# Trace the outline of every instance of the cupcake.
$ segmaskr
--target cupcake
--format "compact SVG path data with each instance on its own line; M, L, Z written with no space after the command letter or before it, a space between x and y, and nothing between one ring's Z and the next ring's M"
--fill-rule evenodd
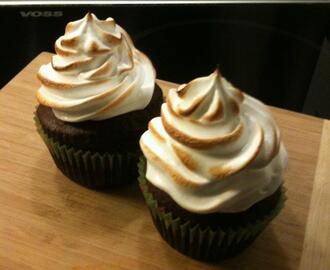
M135 48L131 39L124 29L119 26L113 19L100 20L93 14L89 13L82 19L68 23L65 29L65 34L56 40L55 45L56 54L52 56L51 62L40 67L37 77L41 83L36 95L39 105L36 110L35 117L37 129L48 148L58 168L69 178L83 185L93 188L102 188L123 184L137 177L136 165L139 154L139 138L147 126L149 120L159 112L159 107L162 103L162 93L160 89L155 87L155 71L151 62L144 54Z
M161 107L161 116L154 118L149 122L147 131L141 136L140 145L144 155L139 164L139 182L154 223L162 237L174 248L187 255L200 260L217 260L232 256L246 248L278 213L282 207L285 199L282 176L287 164L287 154L280 137L280 132L269 111L264 104L234 87L217 70L209 76L199 78L168 91L166 101Z

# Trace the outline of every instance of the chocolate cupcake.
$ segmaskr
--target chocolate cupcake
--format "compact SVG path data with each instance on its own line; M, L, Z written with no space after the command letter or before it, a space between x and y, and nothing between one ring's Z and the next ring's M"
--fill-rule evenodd
M137 172L136 165L139 152L138 140L141 135L146 128L149 120L158 113L162 98L162 91L155 86L155 71L148 57L134 47L133 43L126 31L122 28L111 18L104 20L99 20L94 14L88 13L83 19L68 23L64 34L55 43L56 54L52 56L51 62L40 67L37 77L41 81L41 86L37 92L37 98L40 104L37 108L35 118L38 131L45 142L58 168L72 180L91 188L103 188L122 184L136 178Z
M146 160L142 159L139 165L140 176L139 182L156 227L164 239L173 247L183 253L196 259L207 260L222 259L236 254L251 244L257 236L282 208L284 201L283 175L287 162L287 154L280 137L280 132L266 106L259 101L240 91L231 84L217 70L208 77L201 77L168 92L166 101L161 108L161 117L156 117L149 122L148 129L141 137L140 144Z

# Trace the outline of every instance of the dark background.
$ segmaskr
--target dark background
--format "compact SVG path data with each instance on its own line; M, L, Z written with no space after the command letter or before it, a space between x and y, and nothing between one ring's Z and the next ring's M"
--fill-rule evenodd
M1 38L0 47L1 57L0 88L6 84L16 73L42 51L54 52L54 41L63 34L66 23L83 17L87 11L93 11L101 20L111 16L131 35L137 48L149 56L156 67L158 78L181 83L186 82L196 77L207 75L218 65L224 76L235 85L252 95L271 105L323 117L330 118L330 48L328 39L330 26L330 6L326 4L220 4L216 5L143 5L67 6L32 6L0 7ZM51 17L41 15L45 11L61 11L62 17Z

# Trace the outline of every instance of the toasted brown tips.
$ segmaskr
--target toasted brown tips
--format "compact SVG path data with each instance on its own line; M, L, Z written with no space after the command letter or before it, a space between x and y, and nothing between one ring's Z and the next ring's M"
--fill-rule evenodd
M36 94L36 98L39 104L44 104L42 105L48 106L47 101L44 97L43 99L43 97L40 93L40 91L37 91Z
M92 13L90 12L88 12L85 16L86 20L89 22L91 22L93 19Z
M173 108L173 104L171 98L167 98L166 103L167 103L167 107L170 113L174 115L175 116L180 117L180 116Z
M107 24L105 25L115 26L116 24L115 20L114 19L109 17L109 19L108 17L105 21L101 21L101 24Z
M122 40L122 35L121 33L119 37L116 37L116 36L106 32L102 32L102 36L107 42L108 43L112 45L116 45L120 43Z
M184 96L188 91L190 87L190 85L188 84L183 84L185 85L180 85L177 90L178 96L180 97L184 97Z
M172 147L174 151L177 156L186 167L192 171L196 171L197 167L197 162L193 159L191 155L190 155L182 149L179 147L172 144Z
M244 100L244 95L242 91L237 88L236 87L233 91L233 95L241 102L245 101Z
M206 95L201 96L197 97L193 100L193 101L188 107L184 108L178 108L178 113L183 116L187 116L193 113L200 105L203 101L205 99Z
M163 95L166 101L168 99L167 97L170 90L171 89L176 89L180 86L178 84L172 83L158 79L156 79L156 84L159 86L163 93Z
M88 64L92 61L92 58L88 58L83 60L72 62L62 66L58 65L55 64L52 57L51 64L54 70L59 71L69 71L74 69L78 67L83 65Z
M97 69L92 73L90 74L89 79L94 79L107 74L111 69L112 67L111 63L108 61L106 62L102 65L102 66Z
M54 70L59 71L67 71L75 69L78 65L78 63L76 62L74 62L64 66L58 66L55 64L54 63L53 59L52 61L51 59L51 64Z
M62 38L60 42L61 45L63 46L70 47L74 47L78 42L78 37L73 37L71 38Z
M240 110L239 106L236 100L232 98L229 98L228 102L233 113L235 115L239 114Z
M150 149L143 141L144 140L140 140L140 145L146 157L157 164L164 172L166 174L170 176L174 181L180 185L188 187L192 187L199 186L195 183L190 181L183 176L171 166Z
M74 23L73 22L70 22L66 25L65 29L65 33L67 33L73 31L74 25Z
M205 118L203 119L210 122L218 120L222 118L224 114L224 109L223 104L221 100L219 100L217 104L216 110L215 110L211 113L206 115L202 118Z
M151 120L148 124L148 129L152 134L155 137L160 141L164 143L165 142L166 142L165 138L160 134L154 126L154 125Z
M213 178L217 180L220 180L228 176L233 174L236 171L228 167L224 166L218 166L216 167L211 167L208 171L208 172L212 177Z
M131 52L132 51L128 52L128 57L127 66L125 68L121 68L119 71L120 74L127 71L132 70L134 67L134 61L133 56Z
M186 145L193 148L202 149L209 148L216 145L225 144L229 143L238 139L242 133L243 129L243 126L241 122L232 132L221 137L217 137L208 139L196 138L182 132L168 122L162 112L161 120L162 118L163 125L165 129L171 136L171 137L185 145Z
M70 84L61 83L53 81L48 79L38 72L37 75L37 79L44 85L48 87L53 88L60 90L62 90L69 89L74 87L74 85Z
M110 48L100 48L100 46L94 41L92 42L91 42L87 48L87 50L86 50L88 53L97 54L105 53L110 52Z
M128 88L127 88L125 92L124 92L113 100L112 102L108 104L96 113L96 115L98 115L104 113L104 112L112 109L116 107L131 95L132 90L133 92L134 87L133 83L131 84L130 84Z
M246 159L246 160L235 167L221 166L214 166L209 169L208 172L215 180L220 180L224 178L225 177L235 174L239 172L245 168L255 160L259 153L262 147L264 140L264 133L261 127L257 126L260 137L257 147L256 146L254 150Z
M66 49L62 48L55 43L55 50L56 54L60 55L61 56L68 56L73 55L77 53L77 51L75 50Z

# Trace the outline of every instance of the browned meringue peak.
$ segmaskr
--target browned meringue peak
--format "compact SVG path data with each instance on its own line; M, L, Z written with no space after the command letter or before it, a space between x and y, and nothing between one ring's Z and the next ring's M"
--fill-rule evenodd
M186 85L170 88L167 93L167 98L161 109L161 117L156 117L149 122L148 130L142 136L140 140L140 146L147 160L146 178L154 185L168 194L178 204L189 211L204 214L218 212L234 213L244 211L257 202L273 194L282 182L282 175L287 163L287 154L284 146L280 139L280 133L273 118L265 105L246 94L244 95L216 71L210 76L194 80Z
M37 93L37 98L40 103L52 108L57 118L68 122L79 122L88 120L99 121L107 119L126 113L146 108L151 99L153 94L155 78L155 71L149 59L135 47L127 32L111 18L100 20L93 14L87 14L84 18L67 24L65 35L56 40L56 51L59 53L53 56L51 62L40 67L37 76L42 84Z
M71 74L79 74L84 78L92 80L98 79L112 74L118 71L120 73L127 71L133 68L134 64L130 44L132 44L128 35L122 34L120 30L116 27L115 21L110 17L105 21L99 21L94 14L88 13L83 19L70 23L66 28L65 35L59 38L55 43L55 50L57 55L53 56L51 64L54 70ZM117 62L121 63L117 71ZM119 56L120 59L116 61Z
M55 44L55 51L59 50L59 55L61 55L61 52L68 53L71 55L83 51L92 54L107 53L111 51L111 48L107 47L110 45L112 46L120 44L122 37L121 33L116 31L116 25L115 21L111 18L109 18L105 21L101 21L93 14L87 13L85 17L81 20L76 21L68 23L68 24L65 30L65 35L59 38ZM94 40L85 40L85 36L90 33L96 34L98 36L100 41Z
M100 20L93 14L88 13L83 19L69 23L66 29L65 34L56 41L55 46L57 54L53 56L51 62L48 67L42 67L37 74L38 78L44 86L54 89L62 90L71 89L76 87L85 86L97 85L116 76L121 77L122 74L131 71L134 67L133 51L134 46L129 36L124 29L117 25L113 19L109 18L105 21Z
M223 145L238 140L241 135L243 131L244 127L242 123L240 123L236 126L234 130L221 136L206 138L198 137L181 130L167 120L167 118L165 115L163 106L161 112L161 117L163 125L165 129L170 135L173 138L179 142L189 147L200 149L205 149L219 145Z
M177 95L170 95L168 100L170 109L172 112L178 116L188 117L198 122L206 123L207 122L221 121L225 114L230 115L235 115L239 113L239 105L243 99L243 94L237 90L229 92L223 85L222 78L220 71L217 69L209 76L195 79L190 82L179 87L177 91Z
M244 130L244 126L240 119L240 107L244 99L243 95L231 85L227 85L230 89L224 86L222 76L217 68L210 76L198 78L186 84L181 86L175 91L169 91L167 98L167 106L162 106L161 111L161 117L165 130L176 140L187 146L200 149L209 148L218 145L224 145L238 140ZM201 131L202 137L189 131L189 129L181 129L182 124L191 125L191 130L197 129ZM225 128L217 129L217 126L221 126ZM216 132L209 132L211 129Z

